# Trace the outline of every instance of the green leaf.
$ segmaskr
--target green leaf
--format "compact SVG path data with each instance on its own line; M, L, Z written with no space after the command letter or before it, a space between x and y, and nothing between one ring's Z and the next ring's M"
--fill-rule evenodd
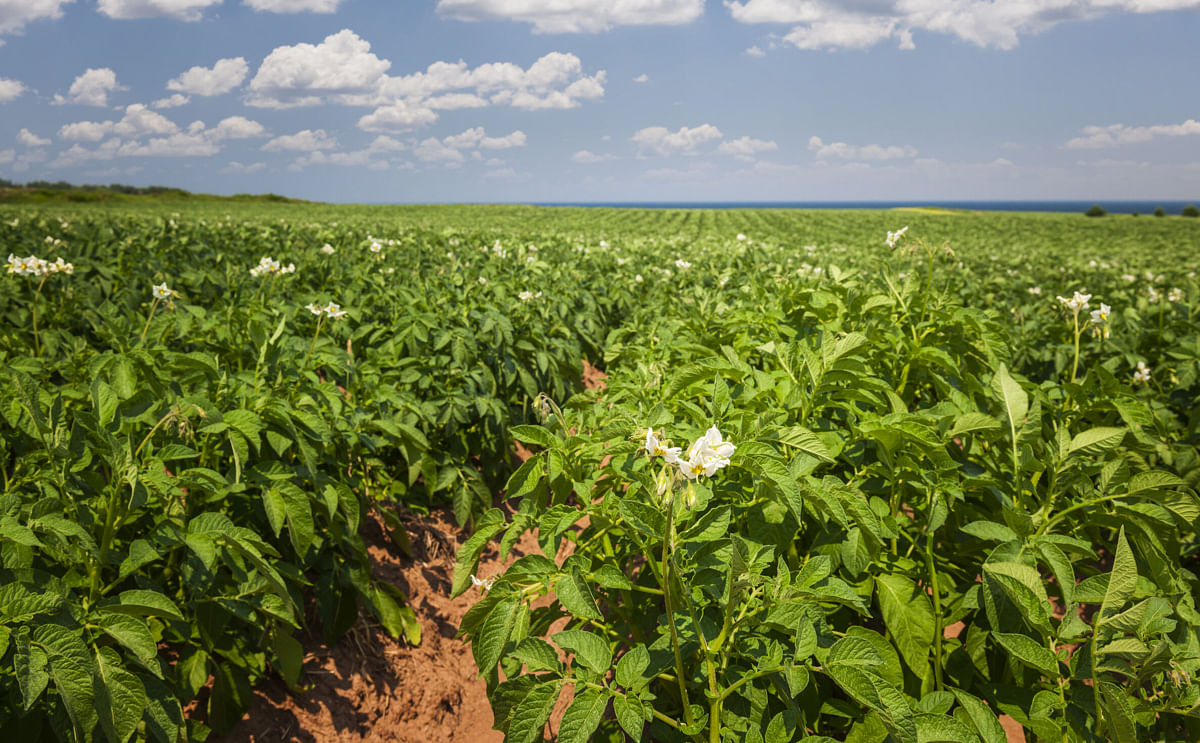
M592 594L589 586L577 568L572 567L559 578L555 585L555 592L558 599L565 609L572 614L578 617L603 621L604 618L599 609Z
M503 512L498 509L491 509L476 523L476 530L458 550L453 576L451 590L451 598L462 594L471 584L470 576L477 570L479 560L487 545L493 537L506 527Z
M107 605L102 608L106 611L141 616L154 616L183 621L184 618L175 603L165 596L154 591L135 589L122 592L119 596L119 604Z
M245 715L252 699L252 688L244 672L232 663L225 661L216 664L212 689L208 705L208 725L219 734L225 734Z
M1117 685L1103 680L1100 684L1101 696L1104 702L1104 719L1109 740L1115 743L1136 743L1140 740L1130 701L1124 691Z
M284 497L278 488L271 487L262 490L262 502L268 523L275 537L279 537L286 519L286 505Z
M835 461L826 445L810 430L802 426L793 426L776 430L767 435L770 439L796 449L824 462L831 463Z
M522 640L510 654L522 662L530 672L549 671L560 671L560 664L556 650L546 641L537 637L529 637Z
M557 437L544 427L536 425L518 425L510 427L509 431L513 438L526 444L532 444L549 448L557 446L560 442Z
M951 689L965 716L984 743L1006 743L1007 737L1003 727L992 710L980 699L960 689Z
M665 520L660 510L631 498L621 498L618 504L618 510L623 520L635 529L645 535L656 539L662 537L666 529Z
M856 702L877 712L890 733L901 743L917 743L917 730L913 713L902 693L878 676L855 666L843 664L828 664L825 669L832 679Z
M290 634L281 628L277 628L274 634L274 645L275 659L272 663L288 687L293 689L297 688L302 670L304 653L302 645Z
M292 482L277 482L273 489L277 490L282 497L288 527L289 539L298 557L303 559L312 544L315 537L315 525L310 500L306 493Z
M915 718L918 743L978 743L978 737L968 728L952 717L946 715L918 714Z
M956 418L950 430L947 434L947 438L955 438L967 433L1000 429L1001 424L994 417L978 411L973 411L962 414Z
M1099 613L1094 622L1096 630L1111 617L1119 613L1123 606L1133 595L1138 577L1138 572L1135 559L1125 536L1125 531L1123 526L1119 533L1112 571Z
M979 539L1003 542L1001 543L1017 540L1018 536L1010 527L991 521L975 521L961 527L961 531Z
M513 595L500 600L491 610L481 624L478 632L472 639L472 652L481 676L495 668L502 655L511 633L521 606L520 597Z
M642 741L645 719L643 704L634 696L614 694L613 707L614 715L623 730L635 741Z
M1017 440L1019 431L1024 424L1028 409L1028 397L1022 388L1011 376L1006 366L1002 363L993 377L992 382L992 390L1000 399L1003 403L1013 441Z
M1079 454L1098 454L1109 450L1120 444L1125 435L1126 429L1122 428L1102 427L1096 427L1083 432L1073 437L1068 448L1068 456Z
M577 692L570 706L564 714L559 727L558 743L587 743L601 722L609 697L609 693L592 688L587 688L580 691L577 685Z
M56 624L40 624L32 630L31 640L45 650L51 677L73 723L79 731L89 732L97 723L93 685L93 678L95 670L93 657L78 632Z
M542 740L544 727L552 712L562 685L562 679L534 686L512 712L508 725L506 743L532 743Z
M650 654L644 645L639 644L625 653L617 663L615 677L616 683L623 688L629 690L636 690L645 687L650 681L644 676L650 664Z
M23 626L14 635L14 654L13 667L21 693L24 711L29 711L48 685L50 678L47 669L48 660L45 651L40 647L31 643L28 632Z
M992 634L1010 655L1020 662L1053 678L1058 678L1060 674L1058 661L1055 655L1044 645L1023 634L994 632Z
M105 647L96 652L95 705L101 726L111 743L125 743L133 734L142 718L147 705L147 697L142 682L134 675L124 668L117 653L111 648Z
M157 672L157 666L154 662L158 653L157 645L145 621L138 617L101 610L92 615L91 621L105 633L131 652L144 665L153 672Z
M565 651L575 653L575 661L586 668L600 674L605 674L612 666L612 651L606 641L599 636L585 630L573 629L557 633L552 638L555 643Z
M928 657L934 640L935 624L932 604L928 596L909 578L895 573L876 576L877 595L884 622L906 664L920 680L930 672Z

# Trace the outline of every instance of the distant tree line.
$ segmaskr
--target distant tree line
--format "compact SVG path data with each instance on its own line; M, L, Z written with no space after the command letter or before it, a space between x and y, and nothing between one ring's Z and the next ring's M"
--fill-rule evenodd
M23 184L0 178L0 188L22 188L30 190L69 191L108 191L130 195L142 195L157 196L166 195L189 196L190 192L183 189L163 186L155 186L139 187L116 183L106 185L90 184L73 184L64 180L55 181L37 180L27 182Z
M1107 210L1103 208L1100 204L1095 204L1084 212L1085 216L1092 217L1103 217L1108 214ZM1181 210L1180 215L1184 217L1196 218L1200 216L1200 208L1193 204L1188 204ZM1162 217L1166 216L1166 210L1161 206L1157 206L1153 213L1155 217ZM1132 216L1139 216L1139 212L1133 211Z

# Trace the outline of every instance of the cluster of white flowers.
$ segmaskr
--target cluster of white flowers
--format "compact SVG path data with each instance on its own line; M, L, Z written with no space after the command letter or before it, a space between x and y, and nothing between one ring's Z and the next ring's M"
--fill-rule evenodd
M642 275L640 274L636 274L634 280L638 283L642 283L644 279Z
M1073 297L1069 298L1061 296L1057 296L1057 300L1071 312L1075 314L1088 309L1088 303L1092 295L1075 291Z
M651 457L660 456L669 464L676 466L684 477L691 480L701 475L712 478L718 470L730 465L730 458L736 449L735 444L724 440L716 425L710 428L687 449L686 458L681 457L681 447L669 447L656 434L653 428L648 428L645 433L644 448Z
M327 305L319 305L312 302L305 307L314 315L319 317L324 316L334 320L338 320L346 316L348 312L340 307L340 305L331 302Z
M908 229L908 225L895 232L888 231L887 234L886 242L889 248L894 249L898 243L904 236Z
M370 252L377 254L382 251L382 244L377 241L372 241L369 247Z
M617 265L620 266L624 266L627 261L627 259L623 257L618 257L617 260Z
M604 248L610 247L607 241L605 240L600 240L599 243L599 247Z
M10 253L8 257L7 273L17 275L44 276L60 273L71 274L75 271L73 264L65 262L61 257L53 262L34 256L19 258Z
M60 247L64 245L64 243L61 239L50 236L46 236L44 241L48 246L55 247Z
M1148 300L1150 304L1157 304L1161 300L1161 296L1159 292L1151 285L1148 289Z
M159 285L153 285L152 294L156 300L167 299L173 296L174 292L168 288L167 284L165 282Z
M1151 379L1151 371L1144 361L1139 361L1136 369L1133 375L1133 379L1134 383L1148 383Z
M1028 289L1029 294L1036 296L1042 296L1042 291L1041 287L1035 286Z
M296 268L293 263L289 263L286 267L282 266L280 262L272 258L264 256L260 260L259 264L249 270L252 277L270 276L295 273Z
M502 245L499 240L496 240L491 248L492 254L499 258L507 258L507 251Z
M519 292L518 296L519 299L527 302L533 299L537 299L542 297L543 295L541 291L535 292L531 292L527 290Z
M1137 277L1134 275L1126 273L1127 274L1122 274L1121 278L1125 281L1131 283L1136 281Z
M333 255L336 251L334 247L327 243L320 248L320 252L326 255Z
M1167 295L1167 301L1174 303L1178 303L1183 301L1183 293L1181 289L1177 288L1171 288Z
M693 264L683 259L678 259L674 262L676 267L681 270L687 270L691 268Z
M736 239L740 242L748 240L746 235L742 233L738 233L736 237Z
M478 277L478 283L481 285L486 285L489 283L487 278L480 276L482 277Z

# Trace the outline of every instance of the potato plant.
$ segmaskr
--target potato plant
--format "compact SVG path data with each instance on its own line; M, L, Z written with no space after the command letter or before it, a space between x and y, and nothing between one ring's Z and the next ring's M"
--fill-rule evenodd
M1004 741L999 715L1013 717L1032 739L1062 741L1194 740L1200 733L1200 636L1196 605L1197 443L1193 376L1160 393L1132 362L1160 331L1132 307L1116 316L1079 292L1036 305L1040 347L1021 349L1011 317L961 304L955 296L954 254L921 244L915 259L899 253L876 275L827 265L795 276L761 274L762 262L735 250L734 285L682 293L677 314L655 307L611 339L608 389L548 407L543 425L513 428L536 452L507 483L517 510L509 520L495 510L461 551L455 590L467 590L480 550L496 537L504 554L523 532L535 528L543 554L523 557L499 575L474 577L487 591L461 625L489 687L497 725L513 741L540 741L542 729L564 688L574 695L558 730L559 740L615 739L700 740ZM724 467L695 476L697 440L708 429L736 445ZM1175 340L1197 337L1189 312L1168 305ZM1191 370L1189 354L1178 347L1154 355Z

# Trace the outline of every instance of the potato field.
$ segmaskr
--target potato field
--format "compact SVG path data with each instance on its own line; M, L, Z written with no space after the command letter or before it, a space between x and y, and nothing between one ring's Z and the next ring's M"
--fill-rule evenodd
M406 519L447 507L466 532L448 593L477 599L457 630L484 679L496 726L512 743L540 742L558 706L557 741L1003 743L1002 717L1030 741L1200 741L1200 541L1200 219L931 211L637 210L480 206L371 207L203 203L186 205L0 207L0 464L0 737L7 741L216 741L246 714L255 686L273 676L303 696L301 629L338 641L363 615L413 646L423 640L408 594L372 572L361 532L368 518L384 524L397 555L412 550ZM531 532L541 549L487 575L478 562L487 549L503 555ZM608 375L603 389L583 388L584 360Z

